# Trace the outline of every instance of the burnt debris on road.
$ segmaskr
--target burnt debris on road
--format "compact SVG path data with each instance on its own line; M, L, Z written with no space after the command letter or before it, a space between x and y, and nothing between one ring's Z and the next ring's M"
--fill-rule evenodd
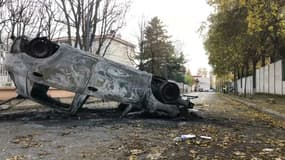
M197 104L196 109L203 115L204 119L196 118L189 119L181 118L166 119L162 117L146 117L134 116L126 118L121 118L116 109L116 104L103 105L98 108L98 104L91 103L78 114L74 116L67 116L52 112L46 108L35 106L24 110L13 108L3 111L0 115L1 119L0 128L1 137L0 141L1 147L0 157L8 159L17 156L26 159L99 159L277 159L275 160L284 159L285 147L285 122L250 108L238 102L230 100L222 95L209 92L196 93L200 98L193 101ZM174 141L175 137L178 137L182 135L196 135L196 137L183 140L184 141ZM201 138L199 136L212 137L207 139ZM93 108L97 105L96 109Z

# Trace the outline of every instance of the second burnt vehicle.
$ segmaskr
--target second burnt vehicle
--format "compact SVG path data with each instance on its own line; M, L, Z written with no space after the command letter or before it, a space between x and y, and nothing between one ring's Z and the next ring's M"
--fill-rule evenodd
M184 99L181 97L179 88L176 84L165 79L146 72L137 70L125 65L117 63L99 56L90 54L86 52L68 45L55 43L43 37L32 39L25 37L19 37L14 40L10 53L7 56L4 63L6 68L16 87L17 94L23 97L28 98L58 111L74 114L79 110L90 96L94 96L100 98L119 102L127 106L122 114L123 116L134 110L146 113L153 113L173 117L180 115L188 111L189 108L193 108L194 104L190 101L191 97ZM47 93L49 87L52 87L73 92L75 95L71 104L64 104L48 96Z

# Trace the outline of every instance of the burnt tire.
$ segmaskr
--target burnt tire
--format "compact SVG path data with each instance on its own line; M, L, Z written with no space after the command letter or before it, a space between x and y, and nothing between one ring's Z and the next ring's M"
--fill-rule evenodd
M25 51L28 55L33 57L36 58L46 58L52 55L57 51L59 47L60 46L53 42L52 42L45 37L38 37L40 38L36 38L30 41L28 45L26 46Z

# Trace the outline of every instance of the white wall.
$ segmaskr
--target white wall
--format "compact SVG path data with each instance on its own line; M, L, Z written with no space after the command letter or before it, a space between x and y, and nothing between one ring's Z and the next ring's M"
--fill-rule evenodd
M271 94L275 94L275 63L271 64L269 66L269 93Z
M264 81L263 80L264 84L263 82L264 88L263 93L269 93L269 66L268 65L264 67L264 77L263 79Z
M282 61L279 61L275 63L275 94L282 95L284 93L285 95L285 92L283 92L283 88L282 75Z
M267 65L266 66L256 70L256 88L255 93L275 94L278 95L285 95L285 81L282 81L282 60L281 60L274 63ZM242 78L237 81L238 87L237 89L239 94L244 94L245 88L245 80L247 80L246 92L249 94L254 94L253 85L253 78L254 77L250 76L246 78L248 79ZM241 80L242 82L242 87L241 84Z
M244 78L246 81L246 93L249 94L253 94L253 76L248 76L250 77Z
M284 87L285 81L282 81L282 60L281 60L274 63L267 65L266 66L261 68L256 71L256 93L276 94L279 95L285 95L285 85Z
M261 91L260 88L261 88L260 85L260 71L258 68L256 71L256 92L260 92Z
M282 84L283 88L283 94L281 95L285 95L285 82L284 80Z
M238 93L242 93L241 80L242 79L238 79L237 82L237 89Z
M248 77L237 80L238 92L240 94L244 94L246 92L247 95L252 95L253 93L253 76L248 76ZM242 81L242 85L241 83Z
M260 88L260 92L258 93L264 93L265 92L264 87L264 68L260 68L262 69L258 69L261 71L259 72L260 76L259 80L260 80L259 84Z

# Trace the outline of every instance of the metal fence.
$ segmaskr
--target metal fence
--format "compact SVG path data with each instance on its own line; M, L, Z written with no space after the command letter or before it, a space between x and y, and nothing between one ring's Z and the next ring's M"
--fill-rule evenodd
M5 58L5 51L1 50L0 51L0 87L11 86L13 86L13 83L10 77L9 76L7 71L4 66L3 62Z
M0 87L7 86L12 86L13 84L12 80L11 79L8 74L8 73L3 64L0 64Z

